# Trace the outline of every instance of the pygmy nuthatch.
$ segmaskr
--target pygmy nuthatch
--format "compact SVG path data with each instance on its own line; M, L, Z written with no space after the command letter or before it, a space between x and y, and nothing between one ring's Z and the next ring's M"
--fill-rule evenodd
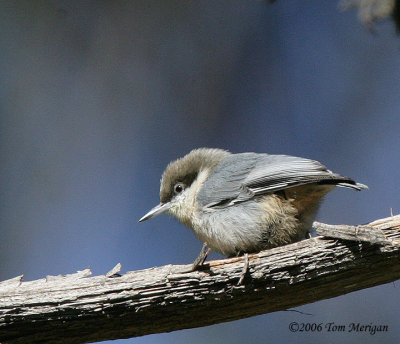
M201 148L193 150L182 158L170 163L162 175L160 191L160 203L138 221L141 222L166 212L174 216L194 231L198 238L214 251L230 256L258 251L298 241L305 238L309 231L323 197L336 186L350 188L358 191L369 188L351 179L332 172L317 161L292 156L249 153L234 154L220 149Z

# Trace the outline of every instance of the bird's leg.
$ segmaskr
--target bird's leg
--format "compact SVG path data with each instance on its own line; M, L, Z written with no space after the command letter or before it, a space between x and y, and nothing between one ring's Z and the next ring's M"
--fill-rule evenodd
M204 243L199 255L196 259L192 265L192 269L195 270L196 270L198 266L203 265L207 257L211 251L211 249L209 248L207 248L207 243Z
M237 285L241 285L249 268L249 264L248 253L244 253L244 266L243 266L241 274L238 282Z

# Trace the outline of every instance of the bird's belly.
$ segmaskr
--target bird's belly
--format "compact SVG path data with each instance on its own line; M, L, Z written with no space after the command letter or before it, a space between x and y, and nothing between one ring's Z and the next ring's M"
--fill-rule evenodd
M206 243L213 250L228 256L236 255L240 253L253 252L290 243L304 238L305 233L299 233L299 222L296 216L297 212L290 202L282 203L281 199L274 195L270 195L261 198L257 201L239 203L233 206L209 211L203 211L196 221L193 225L193 230L200 240Z
M201 218L194 227L194 231L199 238L204 242L213 250L228 256L230 256L245 252L252 252L261 250L263 245L263 238L265 231L265 224L263 220L264 215L263 210L259 203L255 202L245 202L229 207L203 212Z
M201 228L199 229L195 227L194 231L201 241L205 242L213 250L228 256L235 255L242 252L251 252L261 250L262 236L263 231L260 227L250 221L242 221L242 219L236 219L230 218L228 222L222 218L210 216L210 218L203 222Z

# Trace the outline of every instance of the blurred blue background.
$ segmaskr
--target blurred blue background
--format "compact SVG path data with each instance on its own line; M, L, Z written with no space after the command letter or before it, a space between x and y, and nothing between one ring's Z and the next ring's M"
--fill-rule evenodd
M218 147L237 152L252 151L295 155L319 160L333 170L370 186L370 191L359 193L341 189L329 194L318 216L319 222L361 224L399 212L400 80L400 42L390 21L379 24L373 34L358 22L354 11L339 12L336 1L279 1L271 5L263 1L44 1L0 2L0 279L25 274L25 280L39 279L49 274L67 274L90 267L94 274L104 274L120 261L124 272L168 264L192 263L202 245L191 231L166 215L141 224L136 221L158 202L159 179L167 163L197 147ZM400 340L399 314L400 304L400 285L396 282L296 308L312 315L279 312L208 327L117 341L112 343L258 343L294 341L301 343L394 343ZM288 328L291 321L345 324L355 322L389 325L388 333L291 333Z

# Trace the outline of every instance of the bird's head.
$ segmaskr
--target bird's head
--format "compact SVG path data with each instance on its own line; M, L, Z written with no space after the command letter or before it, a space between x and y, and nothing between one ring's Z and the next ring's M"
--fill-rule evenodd
M231 153L227 151L219 149L201 148L193 150L185 156L169 163L162 176L160 188L160 204L153 208L138 221L141 222L150 219L167 212L176 217L182 222L192 228L192 220L194 213L197 209L196 198L203 184L208 177L221 160Z

